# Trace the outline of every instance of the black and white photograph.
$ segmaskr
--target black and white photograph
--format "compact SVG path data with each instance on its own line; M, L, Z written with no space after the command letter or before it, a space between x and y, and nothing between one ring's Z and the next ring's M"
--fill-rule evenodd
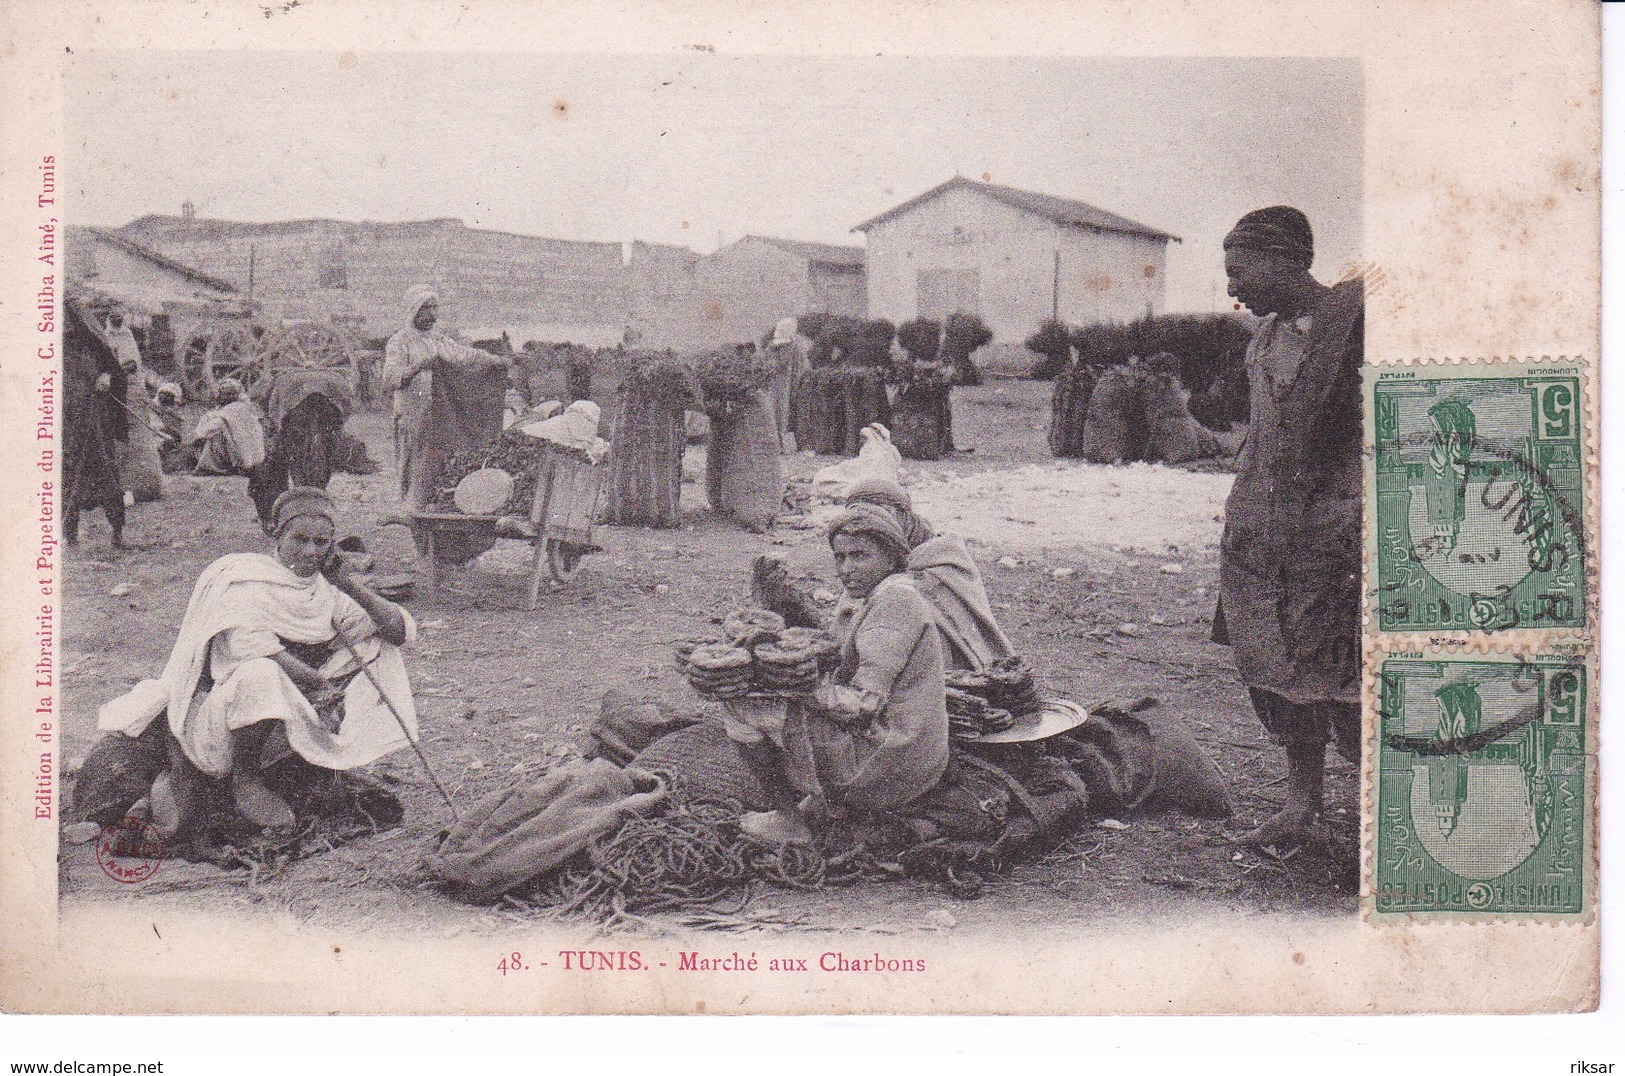
M1358 891L1357 731L1323 787L1330 734L1358 721L1358 518L1359 466L1361 66L1344 60L765 60L698 53L674 58L87 54L70 65L68 110L85 187L66 233L67 387L65 723L75 770L64 901L176 900L228 909L266 900L397 928L488 916L821 927L1093 919L1200 904L1350 914ZM1273 502L1231 500L1250 544L1228 594L1218 547L1244 432L1288 409L1345 435L1315 463L1306 525L1343 528L1343 557L1302 564ZM1344 390L1327 405L1256 396L1260 363L1325 363ZM127 816L121 837L163 846L161 876L127 888L89 853ZM1328 658L1296 660L1272 609L1300 601ZM1260 490L1293 461L1258 432L1251 455ZM1293 332L1247 358L1260 327L1335 321L1336 333ZM333 107L369 122L317 133L298 119ZM535 93L520 107L489 79L493 65ZM253 103L276 98L281 119L252 123ZM1241 640L1213 642L1215 606Z

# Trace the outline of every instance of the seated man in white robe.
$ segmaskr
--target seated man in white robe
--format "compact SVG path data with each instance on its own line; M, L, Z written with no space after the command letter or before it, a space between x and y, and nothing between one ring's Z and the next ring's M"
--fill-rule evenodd
M415 639L416 627L409 613L357 583L335 549L335 503L324 490L298 486L280 495L272 511L276 554L242 553L225 555L206 568L195 587L173 651L160 679L146 681L101 708L99 727L136 737L166 710L175 745L173 764L153 785L151 803L153 822L167 838L183 829L197 776L230 781L231 800L241 816L264 828L284 831L296 824L293 809L266 785L261 770L292 751L316 766L343 771L372 762L417 740L417 720L406 669L398 648ZM365 662L374 676L363 674L359 662Z
M266 441L260 410L247 396L241 383L234 378L225 378L216 385L217 406L203 414L193 432L191 442L200 447L195 473L209 475L237 475L251 472L265 461L267 452Z

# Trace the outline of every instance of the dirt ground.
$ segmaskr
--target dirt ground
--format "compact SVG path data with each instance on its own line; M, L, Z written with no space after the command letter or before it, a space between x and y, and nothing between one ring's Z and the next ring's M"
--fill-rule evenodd
M1049 690L1082 702L1146 694L1159 699L1158 718L1185 726L1209 749L1230 784L1236 817L1203 821L1160 810L1084 827L1053 852L998 879L978 901L958 901L931 884L902 881L807 893L763 889L741 921L779 929L908 930L1027 924L1086 923L1213 911L1346 914L1355 908L1358 768L1331 755L1327 808L1346 854L1300 853L1285 860L1238 847L1230 838L1276 809L1284 784L1282 760L1251 715L1228 649L1209 643L1220 521L1230 477L1214 469L1109 468L1052 459L1045 444L1049 386L1026 381L997 380L955 393L955 439L975 451L946 461L906 464L906 479L928 519L972 542L998 614ZM756 536L712 516L704 505L700 451L690 450L682 530L602 529L604 546L566 587L545 592L534 614L522 610L528 547L506 541L431 596L420 590L407 604L420 625L420 641L407 655L419 704L424 749L459 802L469 803L571 758L574 737L596 716L603 691L614 686L678 700L689 691L670 660L670 644L742 602L751 558L768 549L787 557L796 575L835 584L815 512ZM59 654L65 689L64 750L70 773L94 742L96 707L162 668L194 581L208 562L227 552L266 548L241 479L168 476L164 500L134 509L127 537L142 548L111 557L100 515L86 521L84 544L64 561L68 604ZM513 929L525 913L457 904L426 883L417 862L451 819L409 752L376 767L397 779L409 812L402 827L291 864L269 877L170 861L147 883L120 886L99 871L90 846L64 846L60 874L64 903L151 902L224 914L277 914L310 923L453 934ZM409 570L413 552L408 532L377 521L393 502L394 476L387 468L376 476L334 476L343 533L361 534L385 569ZM384 417L365 413L349 424L387 464L389 451ZM801 480L834 460L803 455L785 459L786 474Z

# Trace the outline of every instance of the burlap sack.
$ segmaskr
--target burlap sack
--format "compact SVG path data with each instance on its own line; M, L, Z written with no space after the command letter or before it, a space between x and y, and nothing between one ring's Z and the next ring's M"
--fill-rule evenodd
M1233 813L1233 806L1226 781L1207 749L1185 729L1172 721L1157 716L1146 719L1152 729L1155 746L1154 767L1155 774L1151 802L1199 817L1230 817Z
M169 763L166 742L169 733L167 721L161 718L150 724L140 737L132 737L119 732L104 735L91 750L78 771L66 816L68 823L91 822L104 827L118 823L137 801L148 794L154 781Z
M822 454L830 452L828 429L830 421L828 413L829 407L827 400L829 373L828 368L811 368L803 372L793 387L794 401L791 410L791 431L799 448Z
M1147 434L1147 460L1171 463L1182 463L1218 456L1221 452L1216 436L1193 418L1188 408L1188 395L1175 378L1165 374L1146 375L1142 384L1142 396Z
M1090 721L1063 736L1083 750L1072 758L1089 788L1092 810L1097 814L1118 814L1154 804L1202 817L1228 817L1233 809L1226 781L1206 749L1171 714L1142 712L1155 706L1155 700L1147 698L1131 702L1124 700L1101 702L1089 708Z
M1095 367L1079 365L1062 373L1056 378L1052 392L1052 412L1048 441L1052 453L1059 458L1072 458L1081 456L1088 408L1099 372Z
M602 697L600 715L578 741L584 758L600 757L624 766L656 740L700 721L699 715L691 710L674 710L660 699L648 696L636 696L617 688L612 688Z
M875 423L890 426L892 420L890 403L882 370L877 366L843 367L845 380L841 387L844 400L840 453L849 456L857 454L865 443L861 431Z
M532 782L484 798L463 816L424 864L433 876L451 885L458 897L475 902L489 901L530 880L551 873L598 838L614 832L629 815L647 813L665 797L665 785L639 770L621 769L601 758L571 763Z
M943 416L949 406L949 388L945 385L909 385L902 388L892 406L892 438L902 457L917 460L938 460L952 450L946 443L947 433Z
M771 800L752 774L733 741L729 739L719 720L708 720L677 730L656 740L633 759L630 766L669 777L673 793L685 802L737 803L742 810L765 810L771 808Z
M603 522L621 525L675 528L681 521L681 467L685 443L684 412L695 413L701 404L699 385L692 370L673 362L654 362L631 371L621 385L610 450Z
M784 486L780 466L780 446L772 403L764 390L757 390L736 404L728 415L713 417L712 436L707 459L707 490L712 508L758 533L770 528L782 505Z
M1090 396L1080 448L1082 458L1097 463L1120 463L1144 458L1147 435L1142 404L1142 376L1131 366L1117 366L1102 372Z

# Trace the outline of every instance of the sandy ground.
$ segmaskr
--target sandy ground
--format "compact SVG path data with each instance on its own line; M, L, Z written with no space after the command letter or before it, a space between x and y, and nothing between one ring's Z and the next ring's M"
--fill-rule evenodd
M954 475L940 473L922 476L910 490L919 510L946 531L989 548L1017 552L1112 550L1120 552L1172 555L1209 548L1214 545L1232 475L1194 473L1145 463L1110 468L1067 460L1048 465L1030 465L1010 470Z
M1229 475L1145 466L1103 467L1052 460L1045 445L1048 385L997 381L955 394L957 441L976 450L949 460L908 464L907 480L924 515L973 542L1005 628L1034 664L1048 689L1081 701L1145 695L1158 697L1157 720L1181 723L1206 745L1230 782L1238 816L1216 822L1156 811L1120 820L1125 828L1086 826L1045 859L1021 865L975 902L956 901L931 885L906 881L805 894L766 890L750 906L755 923L885 931L941 928L943 909L960 928L1263 911L1348 914L1355 906L1354 856L1330 858L1306 852L1285 862L1238 848L1229 837L1276 809L1283 783L1281 760L1251 715L1227 649L1207 642L1217 570L1216 544ZM409 604L423 631L409 658L424 731L423 745L459 801L467 803L559 764L612 685L677 701L689 691L670 664L669 645L740 604L751 558L770 549L786 557L798 576L831 586L833 577L815 513L751 535L709 514L699 484L684 485L685 526L678 531L603 528L603 546L565 588L547 592L534 614L521 609L526 547L504 542L432 596L421 591ZM99 515L66 561L67 607L60 658L65 683L64 747L71 766L94 743L96 706L162 668L192 585L202 568L224 552L265 548L241 480L171 477L163 501L135 509L127 536L146 548L110 557ZM450 820L411 755L403 753L378 766L400 780L409 813L404 826L256 878L170 860L152 881L124 887L102 875L87 847L64 849L60 877L64 904L139 901L401 932L461 933L509 928L522 914L456 904L425 883L418 858ZM331 486L342 507L341 532L361 534L386 566L409 567L413 550L405 530L377 523L393 499L393 475L336 476ZM1330 817L1351 850L1357 843L1357 768L1332 756ZM350 424L385 461L389 450L382 417L364 414ZM804 480L832 460L799 454L785 460L786 474Z

